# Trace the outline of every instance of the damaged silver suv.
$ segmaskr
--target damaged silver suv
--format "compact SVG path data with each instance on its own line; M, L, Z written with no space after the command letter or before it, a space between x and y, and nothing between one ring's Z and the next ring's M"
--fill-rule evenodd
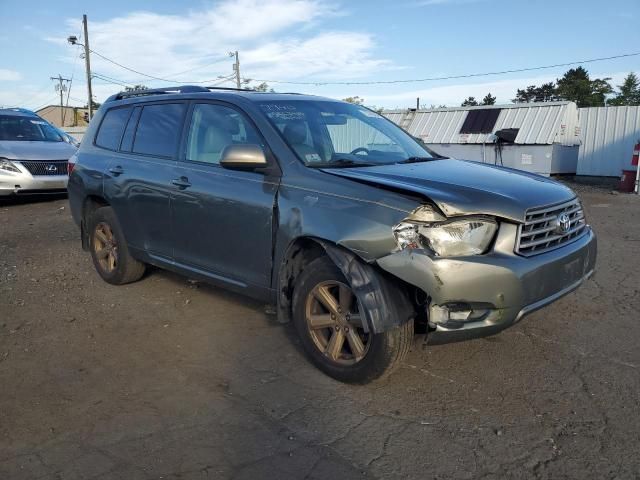
M344 382L364 383L388 374L405 356L417 332L434 341L452 341L494 334L578 287L595 270L596 238L586 221L579 199L569 188L549 179L500 167L438 157L389 120L363 107L320 97L187 87L122 93L107 99L93 119L77 154L70 160L69 199L73 218L80 227L83 248L90 251L97 273L110 284L125 284L142 278L147 264L162 267L275 304L281 322L293 321L307 355L323 372Z

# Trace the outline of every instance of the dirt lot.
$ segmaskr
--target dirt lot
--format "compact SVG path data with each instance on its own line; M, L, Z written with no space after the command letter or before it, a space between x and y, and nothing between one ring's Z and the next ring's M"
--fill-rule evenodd
M581 187L588 217L599 235L598 274L581 289L494 338L414 350L402 368L385 382L363 387L344 386L324 376L304 359L291 327L278 325L261 304L157 270L151 271L141 282L117 288L100 281L80 243L65 199L0 203L0 479L68 479L335 478L639 478L640 470L640 199L629 195L611 195L605 190Z

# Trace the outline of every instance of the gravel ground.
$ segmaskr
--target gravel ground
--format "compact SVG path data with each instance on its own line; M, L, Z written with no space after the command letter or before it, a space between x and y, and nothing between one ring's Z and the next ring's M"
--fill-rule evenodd
M65 199L0 202L0 479L178 479L229 478L244 479L457 478L640 478L640 273L640 198L581 185L578 189L599 239L598 269L594 279L575 292L497 336L463 343L415 348L398 372L383 382L363 387L345 386L324 376L306 361L290 326L282 326L264 312L264 306L242 297L154 269L141 281L121 288L102 283L81 247Z

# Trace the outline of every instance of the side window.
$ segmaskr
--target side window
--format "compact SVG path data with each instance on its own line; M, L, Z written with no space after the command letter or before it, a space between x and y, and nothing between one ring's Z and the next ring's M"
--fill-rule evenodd
M120 151L131 152L133 145L133 143L135 132L142 109L142 107L135 107L130 117L124 132L120 148L122 150Z
M242 114L235 110L225 106L213 104L196 104L193 110L187 142L186 155L186 160L216 164L219 163L223 151L228 145L237 144L262 144L261 138L255 129Z
M118 150L123 131L131 112L131 107L126 107L124 108L115 108L107 111L102 121L97 134L95 142L96 146L112 150Z
M165 104L147 105L143 107L138 124L133 144L132 152L170 158L174 156L179 141L182 119L185 108L185 104L179 103L174 104Z

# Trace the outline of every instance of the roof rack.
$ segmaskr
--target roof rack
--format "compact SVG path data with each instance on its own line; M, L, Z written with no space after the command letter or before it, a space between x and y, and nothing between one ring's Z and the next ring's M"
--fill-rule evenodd
M164 94L187 93L208 92L207 88L199 86L183 85L185 86L179 86L166 88L148 89L134 90L130 91L120 92L108 98L106 102L128 98L152 95Z
M149 89L136 90L120 92L108 98L106 102L136 97L164 94L189 93L201 93L208 92L212 90L252 92L252 90L239 88L210 86L210 87L187 85L182 86L179 86L163 88Z

